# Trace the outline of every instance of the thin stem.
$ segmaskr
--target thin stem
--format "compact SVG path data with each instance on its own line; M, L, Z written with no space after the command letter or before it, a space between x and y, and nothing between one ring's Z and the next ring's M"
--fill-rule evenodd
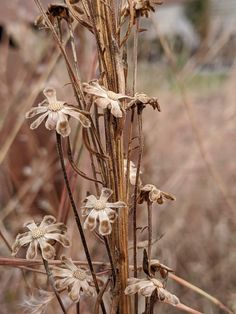
M62 146L61 141L61 137L57 132L56 135L58 152L60 160L65 183L70 201L73 211L75 219L80 235L85 254L87 259L90 271L93 278L93 279L97 293L99 294L99 288L95 273L93 267L92 261L90 255L85 237L80 219L75 202L73 196L67 174L64 161ZM106 313L105 307L103 302L101 302L101 307L104 314Z
M149 267L150 265L151 256L152 244L152 204L148 199L147 203L148 215L148 255Z
M54 279L51 271L48 264L47 260L46 260L42 257L43 263L46 273L48 277L49 282L53 290L62 310L62 312L66 314L67 313L64 306L59 294L55 287ZM42 256L42 254L40 255Z
M112 256L109 244L107 239L105 236L103 237L106 248L108 255L109 260L111 265L112 273L113 280L113 284L115 287L116 277L116 271Z

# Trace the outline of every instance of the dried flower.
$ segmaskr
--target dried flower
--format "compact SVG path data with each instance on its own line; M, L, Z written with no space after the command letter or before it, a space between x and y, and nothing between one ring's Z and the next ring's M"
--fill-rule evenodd
M65 233L68 228L62 223L56 223L56 218L50 215L48 215L43 218L42 222L38 225L33 221L28 222L24 225L29 231L17 235L16 239L12 247L12 255L16 255L19 249L24 246L29 246L27 250L26 257L28 259L34 259L37 257L38 249L40 249L42 256L45 260L53 259L55 255L55 250L51 243L56 241L65 247L69 247L70 243Z
M82 208L83 212L83 216L87 216L84 223L84 228L93 231L96 227L98 221L99 225L99 233L104 236L110 234L112 230L111 223L113 223L117 217L117 213L111 208L122 208L127 206L124 202L120 201L113 203L108 203L107 201L113 192L111 189L106 188L102 188L101 194L98 200L94 195L89 195L86 199L86 203Z
M137 169L135 165L131 160L129 163L129 177L130 183L131 185L135 185L136 179ZM127 173L127 159L124 159L124 172L126 176ZM141 180L139 177L138 184L139 185L141 185ZM140 170L139 174L143 173Z
M120 100L129 99L133 99L132 97L111 91L102 86L96 81L92 81L88 84L89 83L84 83L83 86L84 92L91 95L96 96L96 98L95 102L100 108L105 109L107 108L111 110L111 112L115 117L120 118L123 116L122 109L120 102Z
M160 113L161 109L160 106L156 97L150 97L143 93L136 93L133 100L130 102L128 104L126 108L128 110L130 108L131 108L136 105L138 106L142 105L143 106L149 105L148 104L152 106L154 110L157 109Z
M146 0L133 0L131 1L132 5L132 9L134 10L134 18L136 19L137 17L144 16L147 18L149 17L151 11L154 12L155 12L154 4L160 4L163 2L152 0L154 1ZM130 15L130 5L128 1L126 1L124 6L122 10L122 13L125 17Z
M175 200L175 197L172 195L168 193L164 192L160 190L155 186L151 184L146 184L146 185L142 187L140 193L139 198L139 202L140 204L144 202L145 201L156 202L159 204L163 204L165 199L168 200Z
M124 291L126 295L132 295L137 293L145 297L150 297L155 290L157 294L157 299L162 302L169 303L173 305L176 305L180 303L179 299L164 288L162 282L155 278L151 278L149 277L146 279L142 279L132 278L128 279L128 285Z
M78 302L82 293L89 296L95 296L95 288L91 286L93 282L92 276L88 274L88 271L78 267L73 263L71 259L64 256L62 256L61 259L64 267L54 267L52 271L55 278L59 278L55 280L55 287L60 291L67 289L69 293L69 296L73 302Z
M173 270L167 266L159 262L161 261L155 259L154 260L150 260L149 264L150 266L150 271L154 276L156 272L160 272L160 273L162 277L162 278L166 278L167 277L169 272L173 272Z
M23 313L26 314L45 314L47 309L49 305L55 297L55 294L52 292L47 291L43 290L34 289L34 293L29 296L25 296L25 298L21 306L23 309Z
M31 110L26 113L26 118L31 118L39 114L41 114L30 126L31 129L34 129L38 127L47 116L47 120L45 124L45 127L50 130L55 130L64 137L68 136L71 131L68 120L68 116L74 117L76 119L83 125L81 126L88 128L91 124L88 118L81 114L77 108L73 106L69 105L62 101L58 101L56 95L56 90L50 87L43 90L46 99L42 102L36 107L31 108Z
M68 22L71 23L73 22L73 19L71 15L70 14L68 7L64 4L60 3L61 4L50 4L47 9L46 14L52 25L57 26L56 22L58 21L56 20L63 20L63 19ZM44 17L43 15L39 15L35 21L35 25L39 27L40 28L48 28L47 22Z

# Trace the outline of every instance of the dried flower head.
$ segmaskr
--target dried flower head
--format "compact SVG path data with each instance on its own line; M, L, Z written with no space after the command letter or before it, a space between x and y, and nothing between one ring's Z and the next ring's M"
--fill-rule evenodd
M95 102L100 108L105 109L107 108L111 110L111 112L115 117L120 118L123 116L120 100L129 99L133 99L132 97L111 91L100 85L99 85L98 81L92 81L89 83L83 83L83 88L85 93L95 96L96 96L96 98Z
M139 202L140 204L144 202L145 201L155 202L159 204L163 204L165 199L168 200L175 200L175 197L172 195L168 193L164 192L160 190L155 186L151 184L147 184L141 188L139 198Z
M71 17L68 7L64 4L60 3L56 4L50 4L46 12L48 18L52 24L52 25L57 26L57 24L56 22L64 19L66 21L70 23L74 22L73 21L72 15ZM44 17L43 15L39 15L35 21L35 25L39 27L40 28L48 28L47 22Z
M152 0L153 1L147 0L131 0L132 8L132 9L134 12L134 16L135 20L137 17L143 16L147 18L149 17L151 11L154 12L155 12L154 4L162 4L162 1L158 1ZM128 1L126 1L124 6L122 10L122 13L124 17L131 15L130 12L130 5Z
M53 259L55 255L55 250L52 244L58 242L65 247L69 247L70 243L65 233L68 228L62 223L56 223L56 218L50 215L46 215L43 219L41 223L37 225L34 221L30 221L24 225L29 231L17 235L16 239L12 247L12 255L16 255L20 248L24 246L28 246L26 257L28 259L34 259L37 257L38 249L42 252L42 257L46 260Z
M156 272L160 272L160 275L163 277L161 278L165 278L167 277L169 272L173 272L173 270L167 266L159 262L161 261L154 259L152 261L151 259L149 263L150 267L150 271L152 275L155 275Z
M58 101L56 95L56 90L50 87L43 90L46 99L42 102L36 107L31 108L31 110L26 113L26 118L32 118L37 115L41 114L30 126L31 129L35 129L42 123L45 118L47 118L45 126L48 130L55 130L64 137L68 136L70 134L71 130L68 120L68 116L74 117L76 119L83 125L81 126L88 128L91 124L88 118L86 117L75 107L67 104L63 101Z
M53 267L52 271L55 278L56 278L55 282L55 286L57 290L61 291L67 289L69 293L69 296L73 302L78 302L82 293L88 296L95 296L95 288L91 285L93 282L92 276L88 274L88 271L78 267L73 263L71 259L64 256L61 257L63 267Z
M143 93L136 93L133 100L130 102L128 104L126 108L127 109L134 107L135 105L140 106L140 105L144 106L148 105L148 104L152 106L154 110L157 109L160 113L161 109L160 106L156 97L150 97Z
M128 285L125 290L125 294L128 295L132 295L137 293L145 297L150 297L155 291L157 294L157 299L162 302L169 303L173 305L176 305L180 303L179 299L164 288L162 282L155 278L150 278L150 277L146 279L142 279L132 278L128 279Z
M84 223L84 228L93 231L96 227L98 221L99 225L99 233L104 236L110 234L112 230L111 223L113 223L117 217L117 213L111 208L122 208L127 206L124 202L120 201L112 203L108 203L107 201L113 192L111 189L106 188L102 188L101 194L99 198L97 198L93 195L89 195L86 199L86 203L82 208L83 212L83 216L87 216Z
M135 165L131 160L129 163L129 177L130 183L131 185L135 185L136 179L137 169ZM124 172L126 176L127 173L127 159L124 159ZM143 184L141 182L141 180L139 177L138 184L139 185ZM142 174L141 170L139 173L140 174Z

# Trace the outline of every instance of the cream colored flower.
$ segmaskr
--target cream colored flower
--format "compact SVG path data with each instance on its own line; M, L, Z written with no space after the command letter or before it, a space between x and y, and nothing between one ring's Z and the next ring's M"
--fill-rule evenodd
M132 161L130 161L129 166L130 170L129 168L129 177L130 183L131 185L135 185L136 179L137 169L135 165ZM127 173L127 159L124 159L124 172L126 176ZM141 180L139 177L138 184L139 185L141 185ZM140 174L142 174L141 170L139 173Z
M73 302L78 302L82 293L89 296L95 296L95 288L91 286L93 282L92 276L88 274L88 271L78 267L73 263L71 259L63 256L61 258L64 267L54 267L52 270L54 277L56 278L55 283L55 287L60 291L67 289L69 293L69 296Z
M16 255L19 249L24 246L29 246L27 250L26 257L28 259L36 259L39 248L42 253L42 255L45 260L53 259L55 255L55 250L51 243L52 242L58 242L65 247L69 247L70 243L65 233L68 228L62 223L56 223L55 217L48 215L43 218L42 222L38 225L33 221L26 223L25 226L29 231L22 234L18 234L14 243L12 247L12 255Z
M115 117L120 118L123 116L120 100L129 99L133 99L132 97L111 91L102 86L96 81L92 81L89 83L84 83L83 86L84 92L91 95L96 96L96 98L95 102L100 108L105 109L107 108L111 110L111 112Z
M163 204L165 199L168 200L175 200L175 197L172 195L168 193L164 192L160 190L155 186L151 184L147 184L141 188L139 199L139 203L141 203L144 201L156 202L159 204Z
M162 282L155 278L139 279L135 278L132 278L128 279L128 285L124 291L126 295L132 295L137 293L145 297L151 297L152 293L156 290L157 294L157 297L159 301L172 304L172 305L176 305L180 303L179 299L164 288Z
M83 216L87 216L84 223L84 228L93 231L96 227L99 222L99 233L102 235L106 235L110 234L112 230L111 223L113 223L117 217L117 213L111 208L122 208L127 206L124 202L120 201L113 203L108 203L107 201L113 192L111 189L106 188L102 188L101 195L98 200L94 195L89 195L86 199L86 203L82 208L83 212Z
M68 136L70 134L71 130L68 120L68 116L74 117L76 119L83 125L81 126L88 128L91 124L88 118L81 114L77 108L73 106L67 104L63 101L58 101L56 95L56 90L50 87L43 90L46 99L37 106L39 107L34 107L26 113L26 118L32 118L40 114L40 115L30 126L31 130L37 128L43 121L43 120L47 118L45 126L48 130L55 130L64 137Z

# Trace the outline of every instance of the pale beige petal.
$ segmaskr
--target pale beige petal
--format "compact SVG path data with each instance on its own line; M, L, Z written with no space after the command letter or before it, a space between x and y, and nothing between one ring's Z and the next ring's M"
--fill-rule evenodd
M111 223L113 223L116 219L118 215L117 214L114 210L110 208L106 208L105 210Z
M66 108L61 110L63 113L73 117L78 120L79 120L79 121L82 125L83 127L88 128L91 126L91 123L89 119L84 115L78 112L73 108L71 108L67 106L66 107Z
M91 287L87 281L88 280L84 280L80 282L81 286L82 289L85 294L90 296L94 296L95 294L95 290Z
M118 101L112 101L111 104L111 112L115 117L120 118L123 116L123 115L120 105Z
M68 269L70 269L72 272L77 271L77 268L75 264L73 263L71 258L67 258L66 256L62 255L61 258L62 261Z
M42 255L45 260L49 260L54 258L55 254L55 250L53 246L46 242L44 239L40 238L38 240L42 253Z
M83 208L94 208L95 203L97 202L97 198L93 195L90 195L86 197L86 202L84 206L81 207Z
M154 285L151 283L148 284L140 289L139 292L142 295L146 297L150 297L155 289L156 289L155 285Z
M119 202L110 203L106 203L106 206L110 208L122 208L127 207L126 203L122 201L117 201Z
M93 209L85 220L84 223L84 229L90 229L88 230L92 231L96 228L97 222L98 212L94 210Z
M55 281L55 286L57 290L61 290L68 289L69 286L73 285L73 284L75 281L75 279L70 277L66 277L68 278L59 279Z
M107 98L97 98L95 101L95 103L102 109L104 109L108 108L109 104L110 106L111 100Z
M66 115L61 112L58 113L59 117L59 118L57 122L56 129L57 132L64 137L70 136L69 135L71 131L71 128L70 128L68 120L66 116Z
M67 230L67 226L63 223L57 223L47 226L45 226L45 229L46 233L55 232L66 232Z
M73 302L78 302L80 297L81 283L79 280L76 280L73 285L71 291L69 292L69 296Z
M45 124L45 127L49 130L55 130L56 128L57 123L59 118L59 116L57 112L49 112L49 114Z
M35 129L42 123L44 119L48 116L49 112L47 112L43 114L34 121L30 126L31 129Z
M101 87L98 83L99 82L91 82L90 84L86 83L83 83L83 90L87 93L91 95L97 96L100 97L105 97L106 99L107 95L106 90Z
M114 192L110 189L108 188L102 188L101 193L101 195L99 199L103 202L106 202L113 193Z
M23 246L31 242L32 241L32 237L28 232L28 235L27 235L23 237L22 237L18 240L21 246Z
M43 93L48 100L48 102L56 102L57 100L56 94L56 90L55 89L51 87L48 87L44 89L43 92Z
M37 228L37 226L35 222L33 221L30 223L28 223L23 226L27 227L32 233L33 230Z
M71 270L63 268L57 267L54 266L52 272L53 272L53 276L56 277L65 278L69 277L73 277L73 274Z
M54 240L58 242L65 247L69 247L70 246L70 242L68 238L64 235L57 233L47 233L43 236L48 240Z
M108 216L104 210L100 210L99 213L99 232L100 234L105 236L106 235L110 234L112 230L111 224L109 220Z
M41 113L43 113L47 111L47 107L46 106L42 106L40 107L34 107L32 108L26 113L25 118L31 118Z
M26 259L35 259L37 256L37 250L38 244L37 240L33 240L30 244L27 250L26 257Z
M40 224L40 227L45 227L49 225L54 224L56 222L56 218L53 216L51 215L47 215L43 217L43 219Z
M145 184L147 185L143 186L141 190L144 191L150 191L156 188L154 185L150 184Z
M161 195L161 191L157 189L152 189L154 190L150 191L149 196L150 201L152 202L156 202L156 201L161 204L163 203L163 201Z

